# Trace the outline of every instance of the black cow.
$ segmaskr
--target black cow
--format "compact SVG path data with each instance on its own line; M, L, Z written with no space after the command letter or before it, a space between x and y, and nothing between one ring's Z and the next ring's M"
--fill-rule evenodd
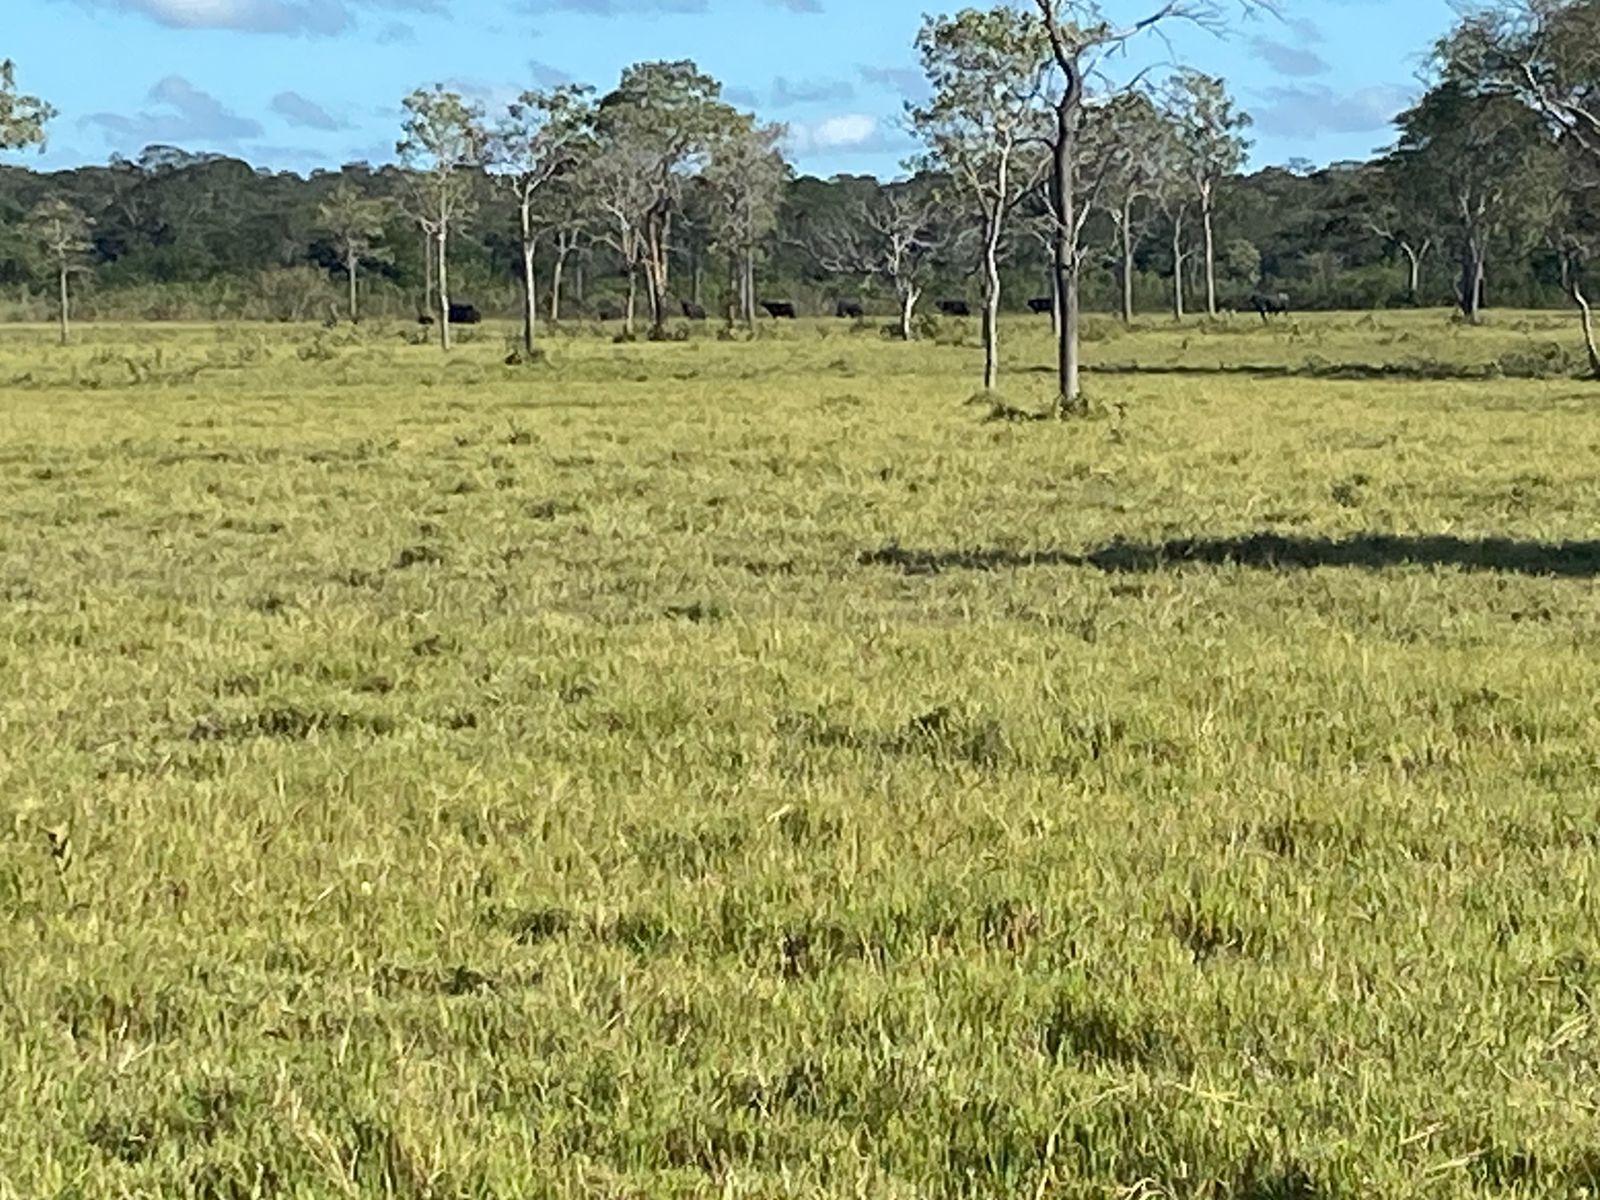
M707 311L702 305L687 301L680 301L683 316L687 319L694 321L703 321L707 319Z
M452 325L476 325L482 320L478 310L470 304L463 304L451 303L449 307L449 320Z
M597 317L601 322L621 320L625 314L622 308L614 303L602 302L597 307Z
M970 304L964 299L942 299L937 302L938 310L944 315L952 317L969 317L971 313Z
M1032 298L1028 301L1028 306L1032 313L1039 315L1051 314L1055 306L1053 298L1047 296Z
M796 318L796 312L795 305L789 301L763 301L760 306L774 319L788 319L792 320Z
M1251 294L1248 303L1266 322L1271 315L1287 314L1290 310L1290 296L1284 292L1270 293L1258 293Z
M864 306L859 300L849 299L841 299L836 302L836 317L841 318L859 319L864 317Z

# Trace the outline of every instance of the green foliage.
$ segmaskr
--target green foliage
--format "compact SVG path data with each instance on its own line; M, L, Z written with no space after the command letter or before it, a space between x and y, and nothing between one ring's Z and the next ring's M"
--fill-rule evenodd
M0 152L44 146L46 125L58 114L54 108L37 97L21 93L17 87L14 63L10 59L0 61Z

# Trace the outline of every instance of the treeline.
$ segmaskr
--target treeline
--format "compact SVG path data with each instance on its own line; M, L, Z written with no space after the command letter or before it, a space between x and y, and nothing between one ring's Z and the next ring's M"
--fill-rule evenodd
M343 311L346 274L339 246L319 214L342 183L364 196L394 201L371 241L385 252L362 263L363 301L370 314L409 318L428 310L429 238L399 206L407 185L399 167L356 164L306 177L262 171L234 158L157 146L130 160L54 173L0 166L0 317L45 320L55 317L55 267L32 247L25 219L44 199L64 196L91 221L75 306L85 316L142 319L322 319L331 303ZM1216 217L1220 297L1235 305L1256 288L1287 291L1298 309L1369 308L1411 304L1408 262L1392 238L1374 229L1380 214L1373 200L1384 179L1382 160L1301 172L1277 167L1229 178L1219 192ZM896 297L858 275L822 270L805 239L883 187L871 177L786 180L778 223L759 248L756 282L762 298L793 299L803 311L831 313L837 297L864 298L875 313L893 314ZM519 312L522 266L514 199L481 173L473 179L478 213L455 236L451 253L454 294L488 313L512 317ZM1520 307L1564 306L1560 253L1551 245L1489 256L1487 298L1491 304ZM621 256L603 242L581 237L563 267L562 316L574 319L626 301L627 282ZM668 276L681 297L720 316L731 298L729 274L692 210L675 231ZM1173 256L1166 230L1153 229L1135 256L1135 305L1142 312L1169 310ZM1028 237L1008 247L1004 306L1014 311L1050 291L1048 248ZM1120 285L1113 223L1101 213L1089 240L1103 248L1083 276L1085 307L1116 312ZM1454 306L1459 294L1458 263L1437 238L1424 259L1416 303ZM959 245L936 266L928 290L942 296L973 296L971 248ZM536 248L541 308L548 313L558 245L554 239ZM1198 292L1203 264L1197 256L1185 260L1190 292Z

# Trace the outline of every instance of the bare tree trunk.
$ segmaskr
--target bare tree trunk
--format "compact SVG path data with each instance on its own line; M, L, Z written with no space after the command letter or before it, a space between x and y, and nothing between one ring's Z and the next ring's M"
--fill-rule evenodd
M432 236L424 229L422 239L422 246L425 271L425 287L422 310L425 314L432 308L434 300L434 269Z
M626 300L624 331L627 336L631 337L634 335L638 284L638 266L630 266L628 274L628 288Z
M579 261L575 264L574 275L574 291L576 303L581 307L586 301L586 272L583 258L580 254Z
M1172 276L1172 291L1173 313L1175 321L1182 322L1185 316L1185 302L1183 272L1186 257L1182 246L1183 224L1183 217L1180 213L1173 218L1172 248L1174 261Z
M535 265L536 245L524 241L523 254L524 316L523 343L525 352L531 356L535 350L537 311L537 299Z
M1004 209L1002 198L988 217L984 250L984 299L983 322L984 357L984 391L993 393L998 383L999 361L998 343L999 335L998 322L1001 294L1001 285L998 257ZM1003 198L1006 194L1005 165L1001 165L999 196Z
M1134 314L1134 300L1133 296L1134 276L1133 242L1132 229L1132 201L1130 197L1124 201L1119 232L1121 243L1121 298L1122 318L1125 324L1131 325Z
M549 319L553 325L559 324L561 317L561 301L564 265L571 249L564 243L559 243L553 267L550 297Z
M1407 243L1402 243L1401 248L1408 261L1408 302L1413 307L1418 306L1420 290L1421 252Z
M60 339L61 345L65 346L69 343L70 335L70 317L69 270L66 263L61 263L59 271L59 309Z
M451 347L450 308L448 282L447 253L448 227L441 223L437 236L438 262L438 283L440 342L442 350L449 351Z
M1212 213L1209 191L1203 199L1202 216L1204 250L1205 260L1204 265L1207 294L1207 311L1209 316L1215 317L1217 313L1215 258Z
M359 322L357 276L359 259L353 250L348 250L345 263L348 277L348 318L351 324L355 325Z
M1470 324L1479 324L1481 312L1485 271L1483 256L1475 246L1469 244L1463 251L1460 300L1463 315Z
M667 253L666 228L662 217L653 213L647 221L645 247L646 253L645 270L648 300L650 307L652 335L659 337L664 334L666 319L666 293L668 280L666 257Z
M522 266L522 279L524 295L523 316L523 346L525 353L531 357L535 349L537 312L537 300L535 262L537 243L533 228L532 198L524 193L520 207Z
M1058 273L1052 268L1050 275L1051 320L1052 336L1059 338L1062 320L1062 295L1060 287L1060 279Z
M1597 347L1591 307L1575 274L1570 275L1569 294L1580 310L1582 328L1591 376L1600 381L1600 351Z
M746 247L743 254L742 267L742 284L741 291L744 307L744 319L747 326L753 330L755 326L757 309L755 275L754 252L752 248Z
M915 307L919 296L919 290L915 285L906 284L901 292L900 333L902 340L908 342L913 340L914 334L912 324Z
M1063 412L1081 412L1078 269L1075 184L1076 118L1077 101L1081 94L1081 83L1073 80L1058 105L1052 164L1052 188L1055 220L1054 267L1062 316L1057 333L1058 405Z

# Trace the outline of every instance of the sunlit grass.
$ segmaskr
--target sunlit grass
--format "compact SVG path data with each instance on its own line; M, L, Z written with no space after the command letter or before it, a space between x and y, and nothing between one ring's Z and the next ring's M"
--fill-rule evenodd
M351 334L283 326L90 328L64 352L43 328L0 330L0 1194L24 1197L475 1196L1574 1196L1600 1185L1596 1131L1600 744L1598 391L1572 378L1494 378L1573 342L1564 314L1500 314L1482 331L1424 313L1090 331L1091 376L1098 421L986 421L969 329L906 347L842 323L801 323L755 341L617 345L594 335L551 337L546 365L504 367L509 330L485 329L448 360L398 325ZM1006 404L1043 412L1052 386L1044 324L1008 325ZM1411 363L1413 379L1341 379L1352 368Z

